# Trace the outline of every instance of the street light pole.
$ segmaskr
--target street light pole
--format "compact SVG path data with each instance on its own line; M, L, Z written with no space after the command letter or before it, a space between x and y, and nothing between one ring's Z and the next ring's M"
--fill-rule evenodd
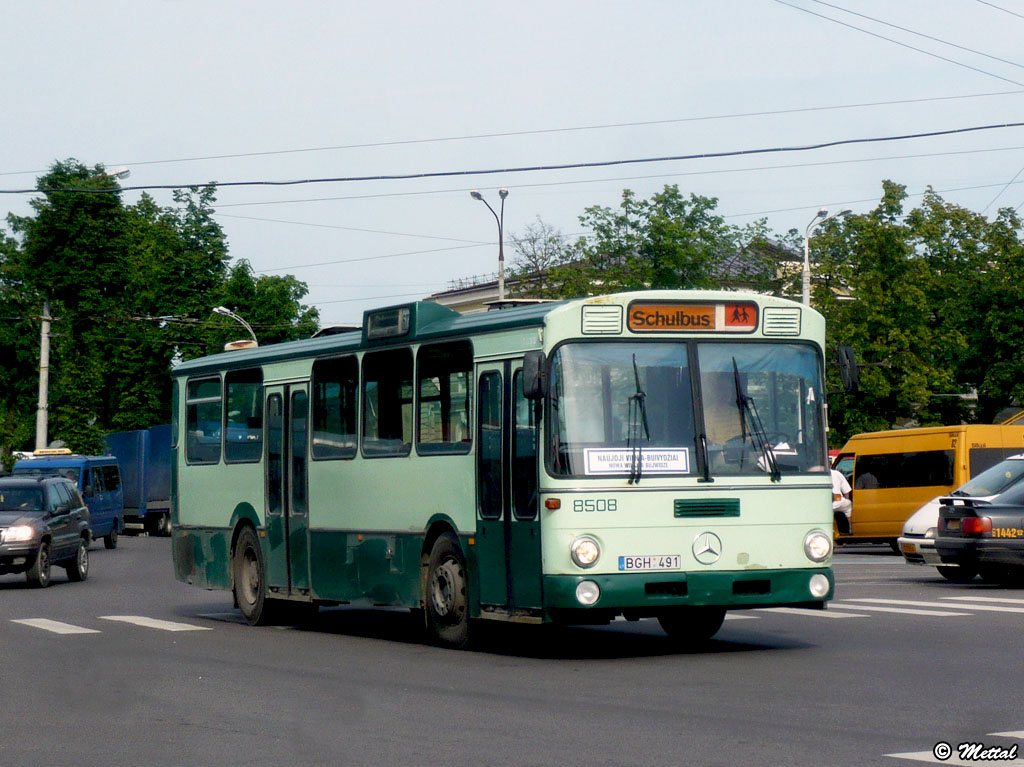
M41 330L38 399L36 421L35 450L45 449L48 443L48 401L50 342L50 331L52 318L50 314L50 303L48 298L44 298L41 322ZM99 178L105 176L115 179L122 180L128 178L131 173L129 168L122 166L89 178Z
M212 313L220 315L230 317L239 323L247 330L251 337L253 342L258 346L258 340L256 335L251 326L241 317L230 310L223 306L218 306L213 308Z
M827 209L822 208L818 212L805 229L803 269L802 274L802 303L806 306L810 306L810 289L811 275L809 255L809 244L813 231L829 220L848 215L852 213L852 209L845 209L830 216Z
M498 285L499 301L505 301L505 276L503 246L503 221L504 203L510 191L506 188L499 189L499 196L501 201L500 208L500 216L494 210L478 190L472 190L470 194L475 199L483 202L493 215L498 225L499 243L498 272Z

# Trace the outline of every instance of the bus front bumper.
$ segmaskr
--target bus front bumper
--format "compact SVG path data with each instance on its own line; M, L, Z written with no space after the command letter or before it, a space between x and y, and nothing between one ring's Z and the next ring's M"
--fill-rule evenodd
M545 575L543 582L545 608L553 619L558 619L560 611L572 611L574 618L578 618L577 611L634 617L656 616L663 608L693 606L714 606L729 609L788 606L822 608L834 593L834 577L831 567L818 568L671 573L596 573L592 575ZM585 582L596 584L601 594L592 605L582 604L576 595L579 585ZM817 597L812 586L816 586L819 595L825 582L814 576L823 576L827 581L827 592Z

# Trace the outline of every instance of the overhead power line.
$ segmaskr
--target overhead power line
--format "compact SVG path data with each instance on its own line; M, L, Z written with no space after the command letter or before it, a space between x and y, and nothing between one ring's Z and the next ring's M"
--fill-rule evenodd
M894 44L961 67L1016 85L1024 85L1023 83L981 69L900 41L842 21L793 4L784 0L774 0L774 2L817 17L846 27Z
M1001 11L1008 14L1024 19L1024 15L987 1L988 0L977 0L977 2Z
M923 33L864 14L821 0L812 0L812 2L852 15L920 37L967 52L1020 68L1024 69L1022 64L995 56Z
M123 165L135 167L153 165L308 153L474 140L589 131L676 124L695 122L736 119L887 106L892 106L1017 95L1024 95L1024 89L996 92L882 101L721 114L653 120L488 133L364 143L210 155L165 159L109 163L110 167ZM27 171L2 171L0 176L30 175L45 173L45 168Z
M54 188L0 190L0 194L29 194L54 192L92 194L107 194L120 191L167 190L200 187L212 184L219 188L262 186L294 186L327 183L409 180L450 177L480 176L630 165L780 153L810 151L833 147L947 136L1024 126L1024 122L998 124L888 136L836 140L803 145L698 153L692 154L586 162L483 169L340 177L317 178L281 181L260 180L256 181L218 182L124 186L118 189Z

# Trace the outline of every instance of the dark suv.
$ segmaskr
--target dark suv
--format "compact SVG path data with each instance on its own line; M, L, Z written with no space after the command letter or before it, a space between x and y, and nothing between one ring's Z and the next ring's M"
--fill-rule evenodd
M70 581L84 581L88 574L88 549L91 539L89 512L74 483L62 477L28 476L0 476L0 574L25 572L29 585L43 588L49 585L51 565L55 563L65 567Z

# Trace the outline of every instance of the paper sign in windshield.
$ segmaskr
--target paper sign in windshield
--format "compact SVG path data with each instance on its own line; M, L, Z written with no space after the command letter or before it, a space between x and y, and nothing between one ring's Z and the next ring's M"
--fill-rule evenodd
M631 449L600 449L593 448L584 450L585 464L585 474L590 475L616 475L629 474L634 470L635 452ZM689 451L685 448L643 448L641 452L641 470L643 474L689 474Z

